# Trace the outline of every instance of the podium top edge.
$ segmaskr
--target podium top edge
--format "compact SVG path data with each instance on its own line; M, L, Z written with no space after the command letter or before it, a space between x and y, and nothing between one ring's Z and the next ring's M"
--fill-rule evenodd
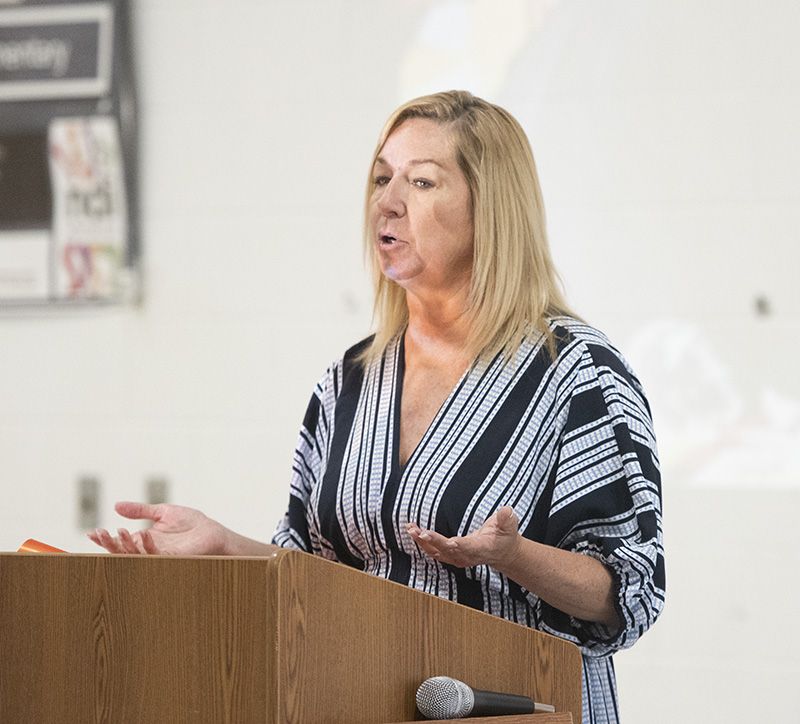
M204 560L215 561L241 561L245 560L256 561L273 561L283 557L287 554L301 553L290 549L283 549L266 556L226 556L220 555L182 556L136 554L86 553L54 552L24 551L0 551L0 557L34 557L57 558L86 559L125 559L136 560L149 559L162 561L167 560L200 561Z

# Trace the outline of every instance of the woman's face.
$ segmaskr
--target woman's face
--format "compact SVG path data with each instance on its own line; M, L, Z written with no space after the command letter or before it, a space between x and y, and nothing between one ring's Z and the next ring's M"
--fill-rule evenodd
M450 132L447 127L430 120L413 118L403 122L387 139L373 167L373 190L370 202L370 218L376 252L383 274L414 294L444 293L449 294L468 289L473 263L473 225L471 195L466 179L458 164Z

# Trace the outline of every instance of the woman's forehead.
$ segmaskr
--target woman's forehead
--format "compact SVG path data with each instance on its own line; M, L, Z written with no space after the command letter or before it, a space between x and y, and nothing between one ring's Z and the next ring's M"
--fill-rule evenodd
M456 152L452 130L448 126L429 119L413 118L406 120L393 130L387 138L376 156L376 163L393 166L397 164L410 165L435 164L445 168L451 167L456 162Z

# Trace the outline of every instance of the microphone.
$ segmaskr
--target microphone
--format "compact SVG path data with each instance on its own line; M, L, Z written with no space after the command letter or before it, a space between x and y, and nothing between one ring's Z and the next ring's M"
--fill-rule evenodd
M461 681L445 676L431 677L423 682L417 690L416 699L417 707L422 715L429 719L454 719L472 716L498 716L512 714L526 714L542 712L556 712L554 707L536 702L531 697L473 689Z

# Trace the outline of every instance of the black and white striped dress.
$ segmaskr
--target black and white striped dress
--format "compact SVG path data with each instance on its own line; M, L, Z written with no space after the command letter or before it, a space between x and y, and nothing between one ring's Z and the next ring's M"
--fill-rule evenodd
M569 317L550 320L559 342L555 362L535 335L524 341L512 362L478 365L464 373L404 468L398 461L399 420L404 361L402 337L390 344L383 358L364 367L355 360L365 343L355 346L330 368L315 389L304 420L295 455L289 509L274 536L275 544L304 550L570 640L581 646L584 665L583 721L599 724L618 720L612 653L633 644L655 620L663 606L665 585L658 462L649 408L637 379L620 355L600 332ZM615 575L617 610L625 624L619 633L563 614L488 566L461 569L441 563L421 553L406 531L408 521L448 536L468 534L502 505L511 505L519 517L521 534L536 541L592 556L606 563Z

